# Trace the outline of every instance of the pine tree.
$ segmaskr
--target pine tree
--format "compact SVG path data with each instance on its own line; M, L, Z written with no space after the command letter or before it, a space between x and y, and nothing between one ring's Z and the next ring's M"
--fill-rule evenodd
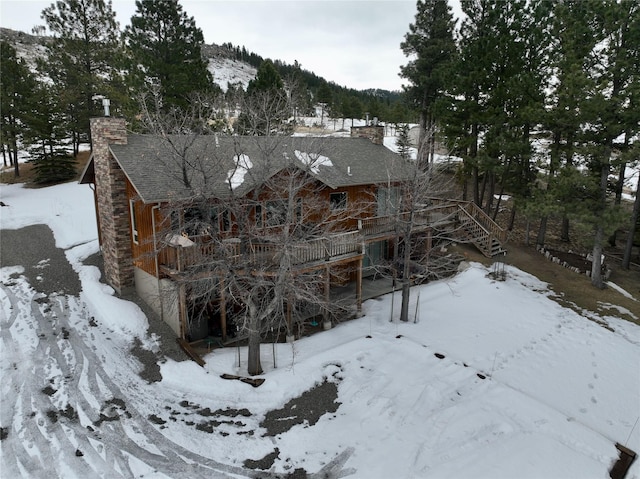
M272 61L267 59L268 60L263 61L257 71L256 76L253 80L250 81L247 87L247 94L250 95L258 91L267 91L282 92L284 84L278 71L275 67Z
M577 217L583 206L582 201L572 194L574 188L580 187L573 181L563 181L567 177L572 177L575 164L581 149L582 137L582 125L585 121L584 103L589 93L597 89L592 75L595 65L594 48L603 38L595 10L599 7L600 1L590 2L579 0L566 0L556 4L553 10L550 34L552 41L550 56L552 69L555 79L547 100L547 114L542 117L545 125L550 131L552 142L550 148L548 173L546 182L552 208L542 212L537 244L543 245L545 241L547 218L549 214L559 214L563 216L561 237L565 241L569 241L569 221L571 217ZM555 201L554 197L563 198L563 201ZM569 189L566 193L563 188Z
M25 143L29 145L27 149L34 164L37 183L46 184L56 183L69 180L75 176L76 172L75 157L69 152L68 145L69 140L67 128L65 106L57 86L41 82L33 90L30 96L30 109L24 116L25 128Z
M111 85L117 82L120 50L120 32L110 0L60 0L43 10L41 15L54 36L46 62L41 60L39 68L59 88L63 107L66 115L67 128L73 140L73 151L77 154L80 142L89 140L89 118L100 112L100 104L96 102L96 96L116 97L118 90Z
M410 159L410 153L411 143L409 135L409 127L406 123L397 127L397 132L396 145L398 150L398 154L404 159Z
M291 104L284 88L284 83L273 63L269 60L265 60L259 67L255 78L249 82L242 106L242 111L236 124L237 131L242 134L263 136L290 132L289 124L284 123L291 113Z
M29 97L35 84L33 76L23 60L17 58L16 49L2 40L0 47L0 128L3 155L7 153L9 157L9 164L14 166L14 177L20 177L18 157L18 143L22 138L24 127L24 118L29 102Z
M316 94L316 103L321 105L321 125L324 125L324 115L331 111L333 107L333 93L327 82L323 81L318 88Z
M190 94L194 92L209 92L214 89L212 75L207 69L207 65L201 55L201 47L204 42L202 31L197 27L194 18L187 15L177 0L136 0L137 13L131 18L131 25L125 29L125 36L133 61L131 69L136 74L134 80L136 86L142 90L147 83L158 85L161 89L164 108L169 109L173 107L184 109L187 105Z
M640 86L640 5L634 1L625 1L621 2L610 0L594 7L595 12L602 18L603 32L605 36L603 47L595 49L594 54L598 61L595 73L598 89L587 97L584 107L587 118L585 137L588 143L587 155L590 169L598 180L599 188L597 198L591 210L594 228L593 257L591 280L593 285L600 288L604 287L601 264L601 255L604 238L623 222L608 200L608 181L613 161L615 142L620 136L633 137L639 133L640 116L629 99L636 94Z
M408 95L420 111L420 123L421 133L418 147L419 151L418 157L420 161L429 161L434 152L435 138L432 133L436 122L436 105L445 93L449 70L456 51L456 46L453 34L455 24L451 10L446 0L418 0L415 22L409 26L409 31L401 45L403 52L410 60L407 65L401 67L400 76L408 80L411 84L405 88Z

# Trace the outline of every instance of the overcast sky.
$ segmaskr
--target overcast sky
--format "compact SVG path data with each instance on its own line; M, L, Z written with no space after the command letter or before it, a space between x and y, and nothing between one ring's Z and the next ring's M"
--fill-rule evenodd
M227 42L241 46L265 58L278 59L290 64L297 60L304 68L340 85L358 89L375 88L399 90L403 81L398 75L400 67L408 62L400 49L400 44L414 19L416 10L416 0L299 0L295 1L273 0L181 0L184 11L195 18L197 26L203 31L205 42L220 44ZM0 0L0 26L30 33L33 26L43 24L39 14L52 1L20 0ZM122 30L135 12L135 0L114 0L113 5Z

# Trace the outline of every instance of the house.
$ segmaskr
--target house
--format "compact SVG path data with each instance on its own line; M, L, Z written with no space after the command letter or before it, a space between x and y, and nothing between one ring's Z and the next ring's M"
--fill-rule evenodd
M189 293L195 270L199 278L214 277L222 260L228 269L260 269L268 277L282 248L281 239L284 230L291 246L288 267L299 273L322 279L320 285L329 300L332 289L352 284L354 315L361 311L363 278L378 271L375 266L390 258L398 241L394 219L399 218L403 182L410 180L414 170L396 154L382 146L381 126L355 128L350 138L200 136L180 135L163 138L152 135L128 135L122 118L92 118L93 155L79 181L94 185L99 237L107 281L119 294L131 287L173 328L178 337L194 341L209 337L214 329L226 341L238 303L225 296L221 277L219 293L198 304L198 312L212 308L205 322L191 321L196 295ZM434 205L418 219L416 233L424 236L430 249L430 235L435 222L453 222L489 255L498 251L505 239L503 231L471 203L434 199ZM332 319L324 312L323 325L328 329Z

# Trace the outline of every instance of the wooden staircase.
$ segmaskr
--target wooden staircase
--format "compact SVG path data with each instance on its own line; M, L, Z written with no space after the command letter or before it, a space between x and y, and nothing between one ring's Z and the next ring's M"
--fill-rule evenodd
M494 221L480 208L475 203L470 202L459 205L459 218L463 233L485 256L490 258L501 254L505 254L506 250L502 247L506 241L506 231L502 228Z
M462 240L474 244L482 254L489 258L506 253L506 251L503 247L507 239L507 232L502 228L489 216L479 207L474 202L469 202L452 200L432 199L433 203L445 203L450 204L455 203L457 207L457 217L458 225L454 234Z

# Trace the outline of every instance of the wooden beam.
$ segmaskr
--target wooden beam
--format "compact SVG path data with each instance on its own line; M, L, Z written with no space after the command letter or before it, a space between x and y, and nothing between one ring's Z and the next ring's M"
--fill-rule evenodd
M185 287L182 283L179 287L179 303L178 307L179 313L180 337L182 339L186 338L187 330L187 317L186 298Z
M189 344L187 341L181 338L177 338L176 341L187 355L195 362L203 368L206 363L196 352Z
M331 281L330 276L330 267L327 265L325 268L325 291L324 289L326 305L330 303L330 285ZM323 313L323 320L325 323L329 321L328 308L324 308Z

